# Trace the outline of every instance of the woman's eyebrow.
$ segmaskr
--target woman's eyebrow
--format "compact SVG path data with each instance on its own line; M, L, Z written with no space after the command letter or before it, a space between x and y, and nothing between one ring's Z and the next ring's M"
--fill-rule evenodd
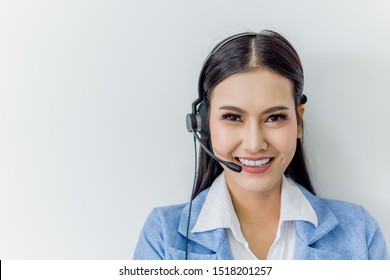
M289 110L289 107L278 105L280 106L277 106L271 107L267 109L262 112L262 115L265 115L276 111ZM240 108L235 106L226 105L224 106L219 107L220 110L226 110L231 111L242 114L246 111Z
M289 108L285 106L273 106L275 107L271 107L267 109L262 112L262 115L264 115L277 111L289 110Z
M235 106L226 105L224 106L219 107L220 110L226 110L231 111L242 114L246 111L240 108Z

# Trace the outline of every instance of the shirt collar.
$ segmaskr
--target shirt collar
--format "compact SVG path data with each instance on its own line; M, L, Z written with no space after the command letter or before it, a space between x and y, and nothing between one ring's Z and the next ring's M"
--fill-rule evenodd
M225 180L224 172L222 172L214 181L210 188L208 195L199 215L198 219L191 233L208 231L220 228L227 228L231 229L234 236L239 242L245 242L245 239L241 231L240 224L233 205L231 199ZM309 221L317 227L318 223L316 213L309 202L294 182L283 175L281 198L281 211L279 225L284 221L289 221L298 220Z
M316 227L318 226L318 221L317 216L313 208L310 203L296 184L292 179L283 176L282 188L281 199L281 214L280 221L292 221L296 220L307 221L311 223Z

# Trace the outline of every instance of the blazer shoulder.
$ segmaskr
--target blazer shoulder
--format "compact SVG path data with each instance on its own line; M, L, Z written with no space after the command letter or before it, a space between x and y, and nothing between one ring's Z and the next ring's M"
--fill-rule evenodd
M166 248L168 240L167 239L172 232L177 230L177 227L179 223L182 210L186 204L179 204L175 205L154 208L148 216L141 231L134 253L133 259L137 260L146 259L152 260L153 259L166 259Z
M180 222L184 220L187 221L189 213L190 207L190 201L185 203L178 204L172 205L153 208L151 215L150 213L151 218L159 218L162 223L170 228L177 230L179 228ZM197 221L197 219L206 199L209 189L209 188L200 193L197 197L193 199L192 203L191 212L191 224Z
M363 206L353 203L345 201L335 199L323 198L319 198L322 202L326 204L332 211L334 213L338 216L347 216L356 217L354 218L360 217L364 218L367 212L367 211Z
M181 247L185 246L185 236L190 206L190 202L179 204L154 208L147 218L140 234L138 242L135 251L133 259L170 259L169 251L172 246L182 249ZM207 195L207 191L203 191L192 201L191 220L192 225L197 218L205 199Z
M373 232L379 229L379 225L376 220L369 212L366 208L360 205L353 203L334 199L322 198L321 200L325 203L334 214L338 220L342 224L346 224L354 227L359 226L366 229L367 233Z
M326 198L316 197L313 196L310 200L315 202L317 206L322 204L323 207L315 207L322 213L316 212L317 215L325 217L330 217L327 215L323 215L324 209L329 209L333 216L337 219L338 225L331 232L328 236L333 238L333 241L337 241L339 237L344 236L343 240L348 240L356 245L349 251L357 250L358 247L362 247L365 255L361 255L361 258L374 259L389 259L387 248L381 229L375 218L363 206L353 203L340 200ZM343 248L348 247L344 241L339 243L339 246Z
M297 185L301 190L312 206L316 212L317 216L324 216L324 218L328 218L330 213L335 216L339 220L350 219L354 220L359 219L365 219L368 213L363 207L357 204L352 203L340 200L326 198L318 196L312 194L302 187L303 186Z
M177 204L166 206L162 206L153 208L151 214L156 215L161 215L159 216L164 217L168 216L173 217L170 215L174 215L181 212L185 207L188 203L180 203L182 204Z

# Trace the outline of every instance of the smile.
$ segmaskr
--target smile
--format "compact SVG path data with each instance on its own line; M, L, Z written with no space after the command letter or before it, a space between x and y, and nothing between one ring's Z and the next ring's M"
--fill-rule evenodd
M260 160L250 160L242 158L238 158L239 162L245 166L250 167L261 167L265 165L270 162L273 158L264 158Z

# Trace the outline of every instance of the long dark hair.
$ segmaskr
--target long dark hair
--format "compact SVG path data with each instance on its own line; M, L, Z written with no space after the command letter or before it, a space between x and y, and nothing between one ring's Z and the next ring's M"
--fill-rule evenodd
M200 89L203 93L203 102L208 111L212 91L216 85L233 74L250 71L261 67L270 69L282 75L292 81L294 85L294 100L298 124L303 124L303 121L298 112L298 106L303 103L306 98L303 94L304 75L299 56L293 47L284 37L277 33L269 30L265 30L258 33L249 33L246 35L234 37L234 39L221 42L208 57L202 69L200 76ZM199 163L193 199L203 190L211 186L212 182L222 173L223 169L221 165L213 159L202 149L199 151ZM308 171L301 139L297 139L296 151L292 160L284 173L286 175L305 188L313 194L315 194ZM202 140L211 151L211 143L210 139L204 139Z

